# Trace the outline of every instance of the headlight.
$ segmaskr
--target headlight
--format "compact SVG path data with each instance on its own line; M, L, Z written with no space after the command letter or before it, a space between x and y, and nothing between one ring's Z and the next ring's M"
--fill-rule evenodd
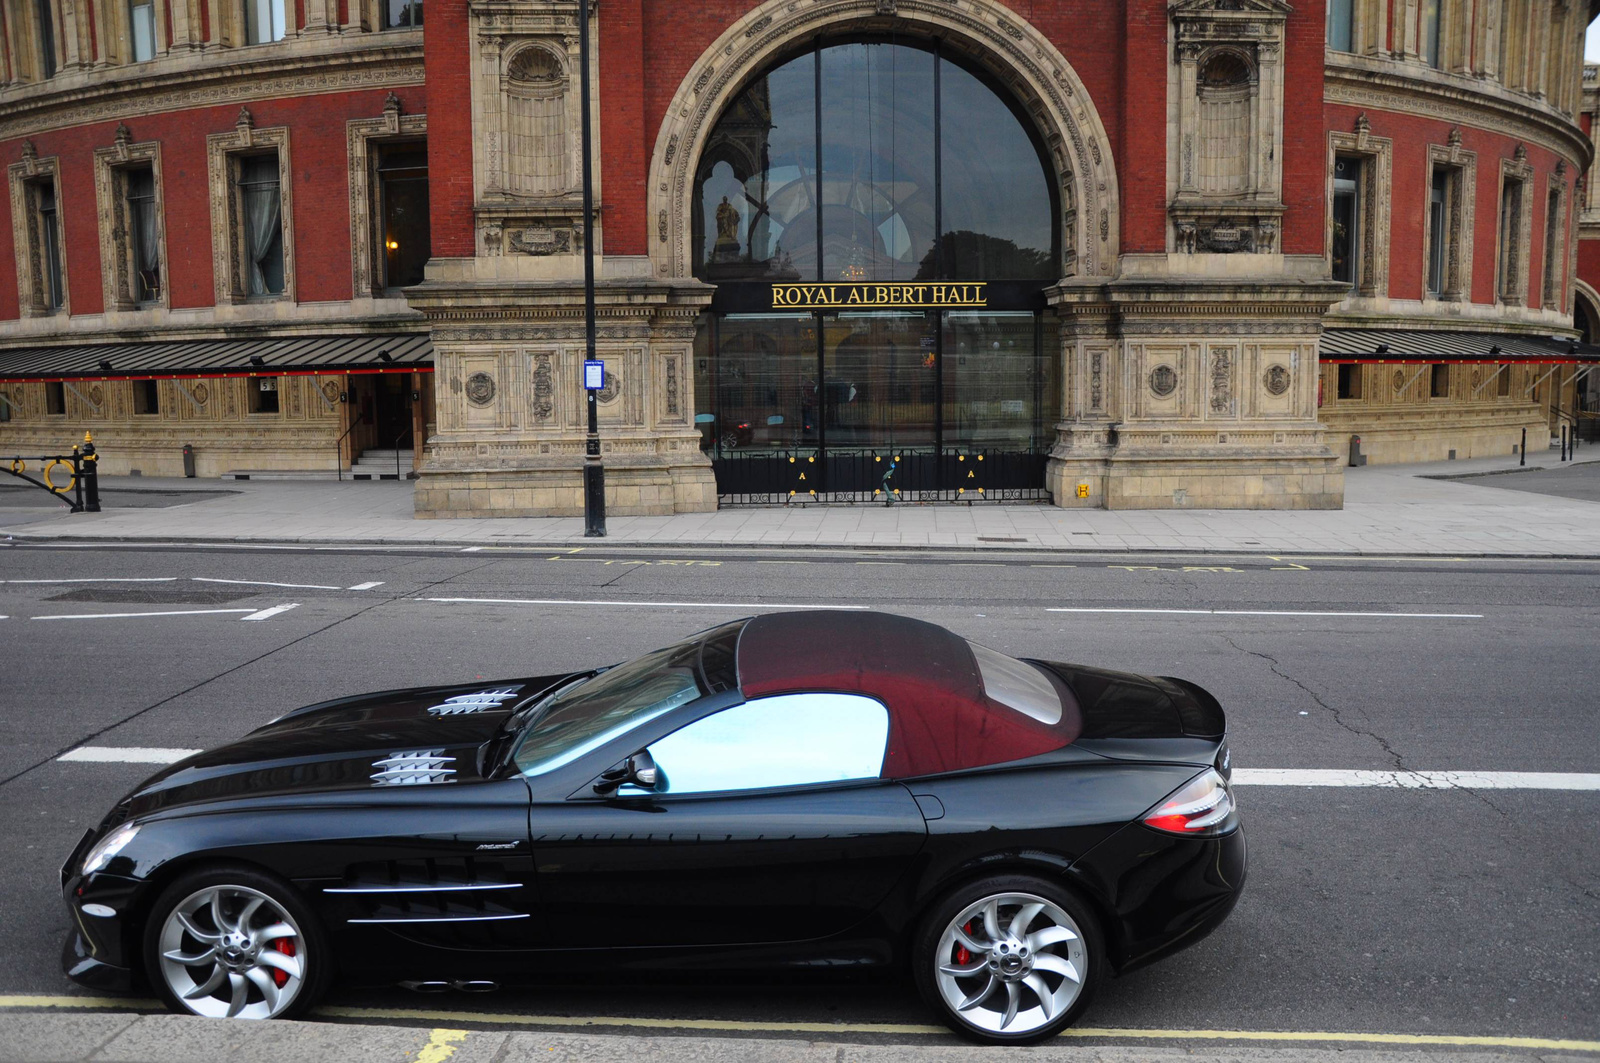
M95 844L85 856L81 873L86 875L99 871L128 844L132 841L139 831L139 826L135 824L126 824L112 831Z

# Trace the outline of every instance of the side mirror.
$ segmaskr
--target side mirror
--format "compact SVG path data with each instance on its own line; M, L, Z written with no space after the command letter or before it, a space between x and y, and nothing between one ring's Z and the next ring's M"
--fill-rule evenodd
M631 786L647 792L654 791L661 774L647 750L638 753L603 773L593 785L594 792L601 796L612 796L625 786Z

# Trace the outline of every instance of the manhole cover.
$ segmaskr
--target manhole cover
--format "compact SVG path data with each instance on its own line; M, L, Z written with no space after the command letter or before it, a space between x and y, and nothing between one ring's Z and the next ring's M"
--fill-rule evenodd
M218 605L230 603L248 596L253 592L240 593L235 591L160 587L111 587L99 588L91 587L71 590L45 599L54 602L88 602L118 604L177 604Z

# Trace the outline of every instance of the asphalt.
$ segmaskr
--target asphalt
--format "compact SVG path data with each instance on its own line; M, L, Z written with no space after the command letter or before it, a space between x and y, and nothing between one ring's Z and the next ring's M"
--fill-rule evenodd
M1009 652L1189 677L1213 690L1227 707L1239 767L1600 772L1600 734L1593 725L1600 562L1550 559L1390 559L1193 555L669 549L612 544L584 551L438 547L305 549L15 543L0 553L0 648L7 661L0 716L0 980L0 1058L182 1059L192 1058L418 1058L434 1028L472 1030L451 1060L501 1057L700 1059L958 1059L968 1050L928 1027L930 1016L906 986L561 985L482 996L419 997L394 989L338 991L308 1033L214 1033L236 1024L173 1023L79 991L60 976L56 956L67 923L54 872L75 838L151 766L57 761L73 746L197 748L226 741L301 703L370 689L544 672L617 660L731 616L786 606L862 604L922 617ZM1029 1054L1042 1059L1333 1059L1368 1051L1449 1059L1545 1056L1600 1037L1600 792L1257 788L1240 789L1253 860L1246 895L1227 925L1193 949L1107 985L1082 1022L1105 1037ZM40 1002L55 997L111 1015L45 1012ZM297 607L250 624L239 617L288 603ZM72 1029L104 1034L90 1056ZM1060 609L1219 611L1050 613Z

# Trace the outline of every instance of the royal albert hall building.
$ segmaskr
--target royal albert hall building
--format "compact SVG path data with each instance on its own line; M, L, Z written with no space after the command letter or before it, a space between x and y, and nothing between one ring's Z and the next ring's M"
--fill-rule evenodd
M414 473L419 516L581 513L585 429L583 256L595 255L599 354L607 370L598 406L610 514L667 514L748 502L1049 500L1062 507L1338 508L1348 465L1507 455L1589 426L1600 323L1600 211L1583 181L1595 153L1582 52L1590 0L600 0L590 4L595 208L592 242L583 235L579 4L574 0L0 0L0 153L11 205L0 234L0 453L52 454L92 433L107 474L237 476Z

